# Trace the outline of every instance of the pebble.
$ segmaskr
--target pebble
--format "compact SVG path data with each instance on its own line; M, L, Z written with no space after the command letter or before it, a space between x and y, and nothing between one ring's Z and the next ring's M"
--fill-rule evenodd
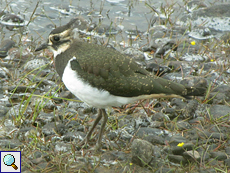
M25 63L23 67L25 69L23 70L32 71L36 74L36 72L41 71L41 69L48 69L50 68L48 59L44 57L37 57L37 58L30 60Z
M11 40L3 40L0 45L0 58L3 58L7 56L8 54L9 49L10 49L15 46L15 42Z
M210 114L214 116L212 117L217 119L220 118L227 120L230 120L230 117L225 115L228 115L230 112L230 107L226 105L214 105L210 107Z
M219 152L221 151L217 152L210 152L211 157L217 159L215 160L224 161L226 158L227 160L227 155L223 152Z
M132 162L138 165L143 166L148 165L151 160L153 156L153 145L150 143L144 140L139 139L135 139L132 143L131 149L132 157Z
M187 163L186 159L182 156L178 155L174 155L170 154L168 156L168 160L174 163L180 164L184 164L183 165Z
M200 154L196 151L186 151L183 153L183 157L191 162L195 162L199 161L201 157L200 158Z
M227 167L228 168L230 168L230 158L227 159L226 160L225 158L224 163Z
M182 136L177 136L175 135L171 137L169 141L170 146L176 146L180 143L185 142L183 143L187 142L187 139L186 138Z
M142 137L146 135L153 135L151 134L156 135L162 135L165 133L161 130L156 128L152 128L142 127L140 128L139 128L136 134L137 136L141 138Z
M164 139L162 136L153 135L149 135L145 137L144 136L144 140L148 141L149 142L154 145L161 144L159 145L164 145L165 144Z

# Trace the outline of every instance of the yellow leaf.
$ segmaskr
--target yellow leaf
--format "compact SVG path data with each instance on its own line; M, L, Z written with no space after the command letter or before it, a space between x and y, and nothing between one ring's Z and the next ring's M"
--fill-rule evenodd
M176 146L182 147L184 144L184 142L180 143Z
M195 45L196 43L197 42L193 41L192 40L191 45Z

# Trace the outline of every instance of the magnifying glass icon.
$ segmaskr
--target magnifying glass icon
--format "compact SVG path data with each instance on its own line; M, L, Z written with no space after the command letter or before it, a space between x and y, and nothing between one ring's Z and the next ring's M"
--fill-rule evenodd
M16 171L18 168L15 164L15 159L13 155L9 154L8 154L4 156L3 160L4 164L8 166L12 166Z

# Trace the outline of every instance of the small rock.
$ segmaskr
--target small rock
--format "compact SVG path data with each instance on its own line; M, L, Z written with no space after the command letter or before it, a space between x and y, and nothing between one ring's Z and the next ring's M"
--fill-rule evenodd
M37 111L41 111L42 110L47 113L52 112L55 108L56 110L56 105L54 104L52 100L43 98L34 98L31 102L31 107L37 108Z
M208 99L212 99L210 101L210 103L215 104L219 104L223 105L227 103L225 102L229 102L230 100L229 94L218 92L211 92L208 98Z
M180 83L186 86L191 87L197 88L198 87L207 88L208 86L208 82L205 78L201 77L200 77L192 76L194 77L189 77L185 79L181 80L181 81Z
M57 133L62 136L69 130L66 128L69 128L62 123L59 124L55 126L57 127L54 129L56 133Z
M175 173L175 171L177 170L173 169L163 167L159 169L154 173Z
M150 124L148 117L147 119L146 116L142 116L140 115L139 117L135 119L135 128L144 127L148 127Z
M211 105L210 111L210 115L213 115L213 118L217 119L222 118L222 120L230 120L230 116L225 116L228 115L230 111L230 107L226 105L213 105L212 107Z
M55 150L58 152L71 152L72 148L72 144L61 142L56 142L55 145Z
M191 12L200 8L206 8L207 6L208 5L203 2L198 1L194 0L187 3L187 9L190 13Z
M76 28L80 31L86 31L84 30L92 31L95 27L95 25L94 24L90 24L87 20L82 17L78 17L74 19L77 19L74 24L74 28Z
M121 151L110 151L112 152L107 152L103 154L102 153L101 160L109 161L114 160L126 160L126 161L130 159L130 155L126 155L128 154Z
M167 117L168 118L169 116L170 120L171 120L178 116L178 115L175 109L173 108L166 108L161 111L166 114L166 115L165 119ZM166 120L168 120L167 118Z
M196 100L193 100L189 101L184 110L184 116L187 120L188 117L189 119L194 118L194 115L198 105L198 101Z
M8 54L9 48L10 50L13 46L14 48L15 42L11 40L4 40L1 42L0 49L0 58L3 58L7 56Z
M205 118L203 117L198 117L194 118L188 121L190 125L191 124L199 124L204 122L205 120Z
M193 150L189 150L191 151L185 151L183 154L184 158L188 160L193 162L196 161L200 160L200 155L197 151Z
M228 147L226 147L225 150L226 154L229 155L230 155L230 146Z
M63 137L63 141L66 142L70 142L76 140L78 140L78 138L76 138L76 133L72 132L67 132Z
M135 121L132 115L122 115L118 117L118 126L121 127L133 128L133 127L135 123Z
M206 40L214 37L211 33L210 29L206 27L201 26L199 27L195 27L188 35L192 38L200 40Z
M61 98L65 98L72 99L76 97L69 91L63 91L59 94Z
M9 110L10 109L4 106L0 105L0 118L3 118L5 115L6 117L6 115Z
M162 121L163 122L165 120L169 120L169 118L166 114L160 112L153 114L153 115L151 119L154 121Z
M188 122L184 121L178 121L176 124L177 129L180 130L187 130L192 128L192 127Z
M217 160L222 161L226 159L227 159L227 155L223 152L210 152L212 158L215 158Z
M210 138L213 139L226 140L227 138L226 134L222 133L219 133L215 132L210 134Z
M120 138L121 140L129 142L133 137L133 136L126 131L122 131L121 135L120 133Z
M40 157L41 158L36 158L31 160L32 163L36 165L42 163L40 162L44 162L44 158Z
M22 85L19 85L15 86L10 86L7 88L6 88L9 92L20 93L31 92L31 89L27 86Z
M56 128L56 123L52 122L52 123L47 124L42 127L42 133L46 136L50 136L55 135L54 129Z
M115 140L113 139L117 138L118 134L117 136L117 133L113 132L109 132L107 135L107 137L111 140Z
M151 62L153 63L148 63L146 66L146 70L152 72L154 72L155 75L160 76L165 75L163 74L168 73L172 70L168 67L164 66L159 66L158 64Z
M10 72L9 69L8 69L5 67L0 67L0 78L5 79L7 79L8 78L10 73L8 72Z
M18 117L18 115L21 115L23 113L26 117L27 115L32 113L32 111L31 107L27 105L22 105L18 104L14 106L10 108L10 109L7 113L6 115L10 117L9 118L15 117L14 118Z
M187 163L186 159L182 156L178 155L174 155L170 154L168 156L169 161L174 162L172 163L183 164Z
M35 159L36 158L41 158L43 154L41 153L43 152L37 151L36 150L33 154Z
M154 39L150 44L151 49L156 49L155 54L154 56L156 57L160 57L166 53L167 51L172 50L176 51L177 49L176 40L171 39L167 38L157 38L159 39Z
M165 127L164 122L154 121L152 121L150 125L149 126L149 127L154 128L158 128Z
M213 168L207 168L209 169L205 168L204 169L200 169L199 173L216 173L216 170Z
M2 18L2 20L8 22L9 21L15 23L23 23L24 21L22 18L16 15L8 13L6 13Z
M139 37L136 37L141 34L141 31L136 29L128 29L130 30L126 30L125 32L128 36L127 37L131 39L135 39Z
M147 141L139 139L135 139L132 144L131 148L132 158L132 162L140 166L144 166L150 164L148 163L152 160L154 149L153 150L154 146L152 144Z
M173 98L171 102L171 106L175 107L177 109L184 109L186 106L186 102L185 102L181 99L177 98Z
M214 143L213 144L207 145L206 148L207 151L212 151L218 147L218 145Z
M143 52L136 49L132 47L127 47L129 48L125 48L122 52L122 53L127 55L130 56L137 61L143 61L145 58Z
M158 144L162 145L166 144L164 143L164 139L160 136L154 135L149 135L145 137L144 136L144 140L148 141L149 142L154 145Z
M150 135L159 135L164 134L163 130L155 128L142 127L140 128L139 129L136 135L136 136L142 138L145 136Z
M219 86L212 91L215 92L219 92L224 93L228 95L230 95L230 86L226 85L221 85Z
M69 128L73 128L74 129L81 125L80 121L75 120L71 120L73 121L68 122L67 127Z
M34 70L36 71L32 72L36 74L39 70L40 72L42 68L43 70L49 68L49 60L48 62L47 58L43 57L39 57L34 59L27 61L29 62L26 62L24 66L24 70L26 70L30 71Z
M230 158L224 160L224 164L229 168L230 168Z
M194 144L192 143L186 143L181 147L177 146L173 146L171 149L173 154L177 155L181 155L186 151L193 150Z
M174 135L174 136L171 137L169 141L170 146L177 146L178 144L183 142L186 143L186 141L187 141L185 137L179 136Z
M13 140L9 139L11 140L6 139L4 140L0 140L0 144L1 148L7 150L8 149L12 149L17 148L23 144L17 140Z
M172 154L177 155L182 155L185 150L181 147L177 146L174 146L171 148Z

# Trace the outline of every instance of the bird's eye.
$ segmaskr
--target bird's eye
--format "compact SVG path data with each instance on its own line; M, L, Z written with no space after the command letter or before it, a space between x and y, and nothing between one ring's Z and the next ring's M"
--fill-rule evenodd
M58 42L60 39L60 37L55 35L54 37L53 35L53 41Z

